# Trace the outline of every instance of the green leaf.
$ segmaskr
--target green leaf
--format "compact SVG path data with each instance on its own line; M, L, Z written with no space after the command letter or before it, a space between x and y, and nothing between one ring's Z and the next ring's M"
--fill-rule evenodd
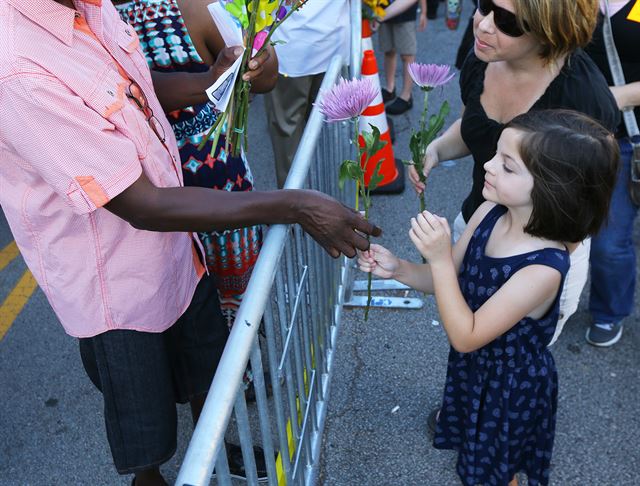
M341 190L344 186L344 182L347 180L351 180L358 181L361 177L363 173L362 169L360 166L360 164L355 161L351 160L344 160L341 165L339 171L339 186Z
M383 177L380 173L380 168L383 161L382 159L378 161L370 179L368 186L369 190L373 190L377 188L380 183L383 179Z
M375 125L369 124L371 128L371 132L364 132L363 137L365 141L365 148L368 153L372 155L380 151L386 145L386 141L380 139L381 134L379 130Z

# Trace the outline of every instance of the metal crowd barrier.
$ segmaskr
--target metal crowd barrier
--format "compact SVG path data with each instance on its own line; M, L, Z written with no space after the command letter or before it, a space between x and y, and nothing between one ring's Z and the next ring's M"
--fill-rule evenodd
M265 241L196 428L194 432L176 482L180 486L210 484L214 467L218 485L233 485L223 443L226 434L238 437L242 449L248 484L258 484L252 446L264 448L269 485L311 485L317 478L323 430L326 418L329 387L333 369L333 358L350 264L345 258L332 259L297 226L276 225L269 228ZM326 124L318 109L314 108L307 125L286 183L285 188L313 188L331 195L351 206L355 200L354 186L347 184L339 191L337 178L339 162L353 155L350 123ZM252 371L256 402L248 408L241 383L248 360ZM323 81L321 91L332 87L341 73L343 60L337 55L332 61ZM269 371L273 397L267 398L263 367ZM266 337L259 343L258 331L262 321ZM229 425L233 410L235 421Z

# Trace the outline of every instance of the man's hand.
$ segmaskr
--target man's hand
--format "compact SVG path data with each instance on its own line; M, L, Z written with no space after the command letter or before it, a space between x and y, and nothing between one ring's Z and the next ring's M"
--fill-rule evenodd
M300 192L297 221L307 233L327 251L332 257L336 258L343 254L350 258L356 256L356 250L368 250L369 242L359 232L367 235L378 236L382 233L381 229L366 220L357 212L343 205L334 199L320 192L305 190Z
M416 217L411 219L411 228L409 235L412 241L420 253L432 266L441 261L452 258L451 233L448 223L446 219L435 215L425 210Z

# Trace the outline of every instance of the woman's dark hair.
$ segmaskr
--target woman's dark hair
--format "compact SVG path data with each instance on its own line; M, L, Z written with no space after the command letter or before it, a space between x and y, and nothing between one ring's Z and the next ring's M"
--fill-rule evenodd
M555 241L578 242L598 231L607 218L611 197L616 180L619 160L618 145L613 135L601 125L584 114L568 110L540 110L529 112L516 117L504 127L524 132L520 149L521 158L535 181L531 194L533 209L530 219L524 230L531 235Z

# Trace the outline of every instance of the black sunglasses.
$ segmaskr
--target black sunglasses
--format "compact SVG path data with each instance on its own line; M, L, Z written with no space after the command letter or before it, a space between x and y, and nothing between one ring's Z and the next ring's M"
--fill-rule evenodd
M495 26L503 33L511 37L520 37L525 33L519 25L515 14L505 9L494 4L493 0L477 0L477 8L482 16L486 16L493 11L494 17L493 17Z

